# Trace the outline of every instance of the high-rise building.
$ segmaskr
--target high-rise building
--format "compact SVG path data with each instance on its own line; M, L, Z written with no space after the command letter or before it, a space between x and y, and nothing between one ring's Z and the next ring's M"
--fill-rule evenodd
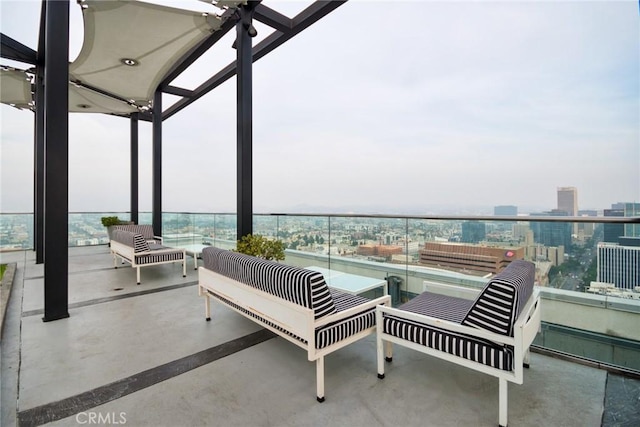
M614 223L610 224L605 223L603 226L603 242L612 243L619 243L619 238L624 235L624 224L618 224ZM624 209L604 209L604 217L624 217Z
M494 215L497 216L517 216L518 212L518 210L517 206L509 205L502 205L498 206L494 206Z
M554 247L563 246L566 250L571 246L572 223L562 222L539 222L532 220L530 223L530 227L534 234L535 242L547 246ZM531 213L530 217L553 216L569 216L565 211L553 210L549 212L537 213Z
M477 221L462 222L462 236L461 241L464 243L478 243L486 238L486 230L485 223Z
M573 187L559 187L557 190L557 209L565 212L570 216L577 216L578 212L578 203L577 188Z
M640 216L640 203L624 203L624 216L627 217L636 216ZM624 237L640 237L640 224L624 224Z
M606 243L599 243L597 249L597 281L601 282L614 284L617 288L633 290L635 288L640 286L640 246L632 247Z

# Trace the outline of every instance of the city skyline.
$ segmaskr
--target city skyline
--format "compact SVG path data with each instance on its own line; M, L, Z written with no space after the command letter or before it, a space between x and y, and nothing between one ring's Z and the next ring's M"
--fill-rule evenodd
M497 205L515 205L523 212L555 209L557 187L577 187L579 209L607 209L614 203L640 201L639 51L637 2L400 2L391 7L381 2L351 0L254 65L253 194L255 212L441 213L459 209L491 211ZM235 137L235 79L230 80L163 124L163 211L234 212L236 207ZM69 211L127 211L129 207L129 121L123 118L71 113L69 132ZM1 177L0 212L21 212L33 210L33 114L2 105ZM2 33L36 49L40 1L0 1ZM222 65L234 60L233 34L228 34L213 50L173 83L192 90ZM151 125L140 123L140 211L151 210ZM79 5L71 3L71 61L81 48L82 25ZM265 4L291 17L309 3L266 0ZM158 3L213 11L213 7L196 0ZM258 41L272 31L258 22ZM163 105L169 106L175 98L165 94ZM2 65L27 66L2 59Z

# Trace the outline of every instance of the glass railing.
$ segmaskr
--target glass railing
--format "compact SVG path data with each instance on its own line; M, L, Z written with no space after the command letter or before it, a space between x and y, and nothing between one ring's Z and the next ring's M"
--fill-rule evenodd
M425 281L478 288L512 259L526 259L536 263L536 281L543 298L542 312L543 326L535 344L541 347L640 372L640 254L639 237L624 234L638 228L639 218L581 217L431 217L367 215L254 214L253 233L281 240L286 246L284 263L304 267L317 266L387 281L394 305L398 305L423 292ZM234 248L237 234L236 214L166 213L162 215L164 241L173 246L192 244L212 245L228 249ZM100 220L101 216L116 216L126 221L130 216L125 212L105 213L73 213L69 215L69 246L108 244L107 233ZM33 248L33 214L0 214L0 250L23 250ZM139 213L139 223L151 223L151 213ZM366 296L377 296L382 292L378 288Z

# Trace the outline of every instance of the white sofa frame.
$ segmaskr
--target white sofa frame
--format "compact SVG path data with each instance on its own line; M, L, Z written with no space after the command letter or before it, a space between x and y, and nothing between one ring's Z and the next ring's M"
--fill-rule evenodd
M540 298L538 289L534 288L531 296L515 321L513 337L494 333L487 331L430 316L426 316L390 307L379 306L376 310L377 342L377 355L378 375L380 379L384 378L384 361L392 362L392 343L396 344L499 378L499 426L507 427L508 413L508 382L523 384L523 368L528 368L530 359L529 348L540 329L541 319ZM425 346L388 334L383 332L383 314L405 319L447 331L464 334L474 337L513 347L513 369L509 371L496 368ZM480 293L481 289L472 289L459 286L437 284L424 282L425 289L437 291L456 292L460 295L475 296Z
M334 314L328 315L315 321L313 310L278 297L217 273L201 266L199 270L199 295L205 297L205 315L208 322L211 318L210 295L217 295L271 322L284 330L280 330L257 318L253 317L231 305L224 304L230 308L307 351L308 361L316 361L316 390L317 400L322 403L325 399L324 372L324 356L376 332L375 326L361 331L333 344L321 349L316 349L315 340L315 331L322 326L347 318L382 304L391 305L391 297L387 295L369 301L365 303ZM307 342L302 342L284 331L291 333Z

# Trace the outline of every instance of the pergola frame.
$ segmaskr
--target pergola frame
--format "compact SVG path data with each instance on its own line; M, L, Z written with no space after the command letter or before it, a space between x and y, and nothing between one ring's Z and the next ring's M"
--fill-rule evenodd
M154 233L161 234L162 194L162 122L182 110L232 77L237 74L237 210L238 238L252 232L252 64L345 3L347 0L329 1L315 1L292 19L266 6L259 0L251 0L234 11L218 30L188 52L172 66L154 93L153 111L124 115L130 120L131 168L130 190L131 198L131 219L136 221L138 217L138 121L152 121L153 137L152 161L153 165L152 193L152 213ZM55 108L68 105L69 61L69 0L42 0L38 52L4 34L0 34L1 57L29 64L35 67L34 98L35 102L34 131L34 244L37 263L44 263L44 322L69 317L68 306L68 108ZM193 91L171 85L172 81L204 54L235 26L237 59L224 67ZM272 28L274 32L253 47L250 32L253 18ZM162 93L174 95L181 98L166 109L162 109ZM121 99L98 88L90 88L106 95Z

